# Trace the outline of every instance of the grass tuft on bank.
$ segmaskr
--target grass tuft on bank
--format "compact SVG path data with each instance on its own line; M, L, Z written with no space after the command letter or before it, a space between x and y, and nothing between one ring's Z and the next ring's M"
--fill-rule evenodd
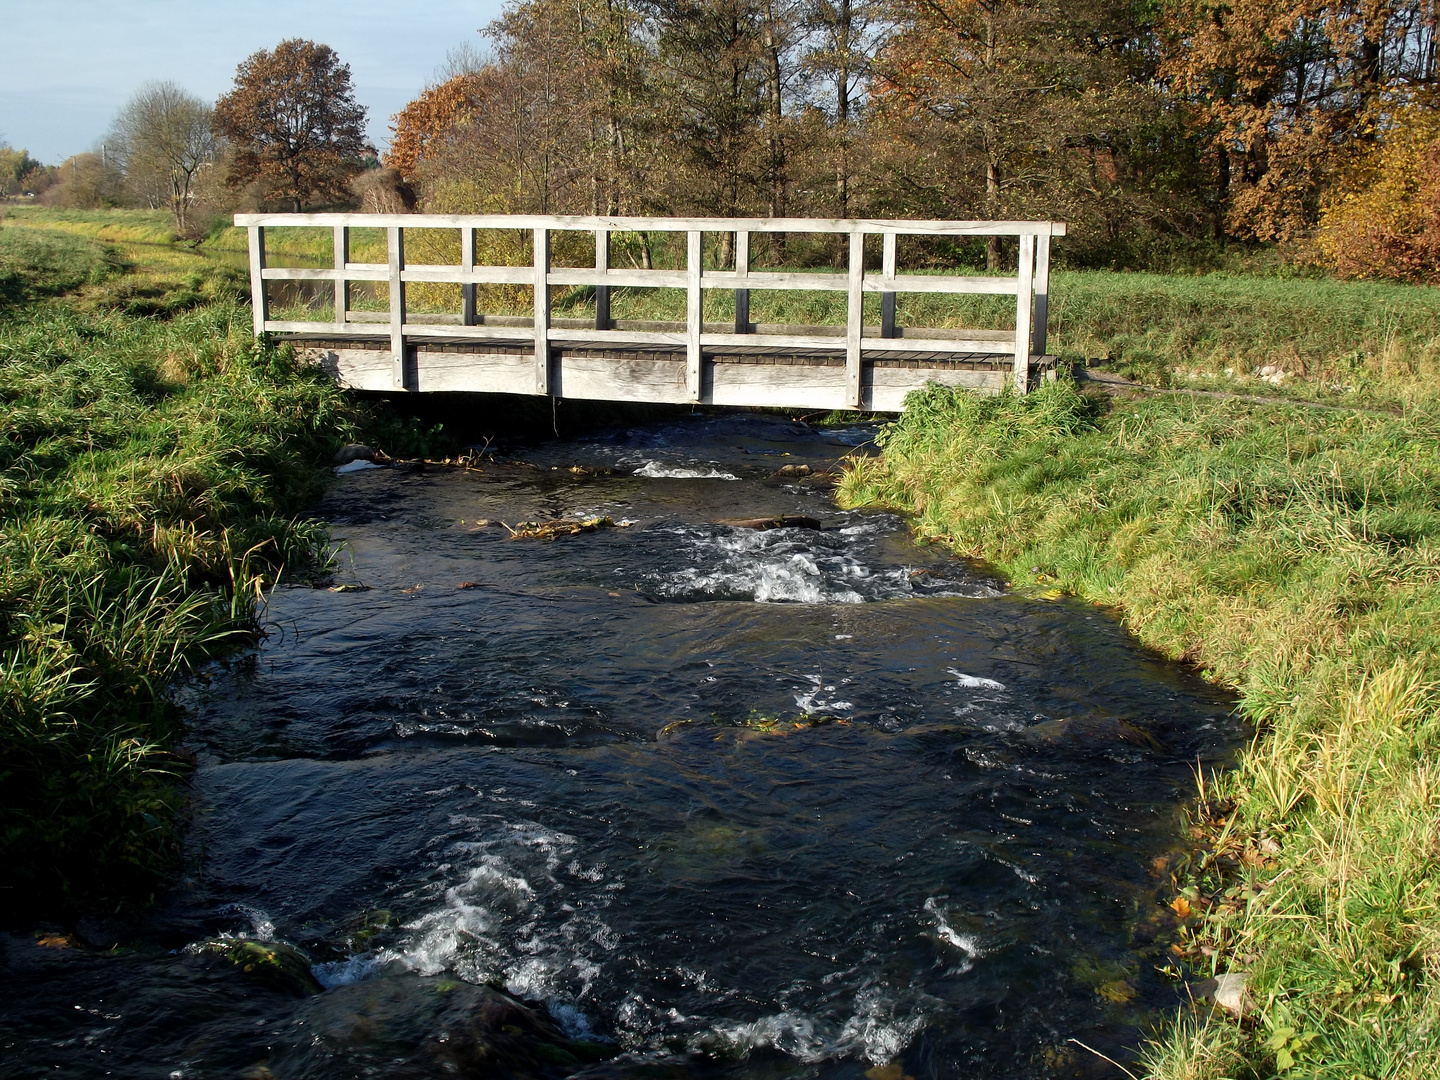
M49 912L145 897L177 864L185 763L173 751L183 720L170 698L174 682L220 652L254 638L263 590L325 561L322 529L297 515L324 489L329 458L344 440L374 431L374 418L288 349L256 345L248 306L238 301L227 273L192 262L179 274L89 237L0 226L0 510L0 865L0 907L16 911L43 904Z
M909 410L882 435L884 458L855 458L840 486L846 506L890 506L915 515L918 531L999 567L1019 588L1057 588L1116 611L1143 642L1236 689L1257 734L1232 771L1205 778L1193 817L1194 859L1176 881L1179 944L1193 977L1248 970L1256 1021L1241 1026L1204 1009L1165 1028L1148 1049L1151 1076L1167 1079L1277 1075L1412 1078L1440 1075L1440 402L1432 392L1399 416L1164 395L1110 403L1062 381L1024 397L982 398L934 386L912 397Z

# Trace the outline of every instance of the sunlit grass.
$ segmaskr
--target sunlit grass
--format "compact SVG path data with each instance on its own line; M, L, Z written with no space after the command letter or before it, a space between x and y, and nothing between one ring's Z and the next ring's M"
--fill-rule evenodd
M1404 416L1173 397L1106 404L1062 381L1024 398L979 399L934 388L911 398L911 408L883 437L884 459L858 459L840 487L846 505L893 505L916 515L918 530L996 565L1021 587L1057 587L1117 612L1142 641L1234 688L1259 734L1232 771L1207 779L1206 802L1236 807L1225 827L1196 834L1202 849L1190 869L1198 916L1186 939L1210 971L1251 970L1259 1024L1240 1029L1224 1018L1185 1020L1162 1035L1149 1051L1155 1077L1272 1076L1284 1047L1301 1075L1339 1078L1440 1076L1440 406L1440 394L1413 391Z

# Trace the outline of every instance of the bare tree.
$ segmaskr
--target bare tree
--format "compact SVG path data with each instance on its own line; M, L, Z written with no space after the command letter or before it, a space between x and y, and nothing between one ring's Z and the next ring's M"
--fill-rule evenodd
M217 140L211 129L212 110L206 103L169 81L149 83L140 89L118 113L105 148L119 155L131 192L152 205L167 205L173 214L177 230L184 234L196 173L217 156Z

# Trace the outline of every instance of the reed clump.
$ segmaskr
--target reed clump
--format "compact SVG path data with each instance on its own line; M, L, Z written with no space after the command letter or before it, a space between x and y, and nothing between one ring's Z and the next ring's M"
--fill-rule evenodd
M8 284L0 311L0 866L0 905L10 910L142 897L176 864L185 761L173 751L182 720L170 694L176 679L259 632L258 605L268 587L325 561L326 539L319 526L296 516L322 489L335 447L366 434L367 416L289 350L254 343L249 308L237 300L224 273L183 267L184 275L146 268L162 302L146 312L135 311L135 256L69 233L0 227L0 275Z
M1172 396L1109 402L1062 381L1024 397L978 398L932 386L883 435L884 458L854 460L839 489L846 505L889 505L914 514L918 531L999 566L1019 587L1054 586L1117 612L1142 641L1234 688L1257 733L1231 770L1202 778L1202 799L1192 815L1194 852L1176 898L1180 947L1196 976L1248 970L1256 1015L1243 1026L1205 1009L1161 1030L1145 1059L1156 1078L1298 1075L1343 1078L1440 1076L1440 395L1409 385L1406 408L1393 414Z

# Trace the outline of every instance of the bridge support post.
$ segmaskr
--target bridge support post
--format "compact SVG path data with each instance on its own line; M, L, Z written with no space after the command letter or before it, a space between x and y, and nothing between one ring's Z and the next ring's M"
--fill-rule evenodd
M266 264L265 241L265 227L251 225L248 230L248 240L252 302L252 313L254 332L257 338L265 334L265 324L268 318L268 300L263 273Z
M349 301L349 283L343 275L349 260L349 228L339 224L334 229L334 262L336 273L334 288L335 324L342 327L347 320Z
M881 295L881 320L880 337L885 338L895 338L896 318L896 293L884 291ZM896 273L896 257L897 235L892 232L886 232L882 239L882 277L893 279Z
M462 324L468 326L477 324L476 284L472 282L462 283ZM474 266L474 229L468 227L461 229L461 264L465 274L473 273Z
M389 320L393 386L397 389L408 389L405 380L405 341L403 332L405 316L405 290L401 274L404 267L403 228L391 226L387 230L389 300Z
M1028 233L1020 236L1014 359L1012 383L1016 391L1022 394L1028 392L1028 369L1032 343L1031 332L1035 259L1035 236Z
M849 234L849 267L845 363L846 370L845 391L846 402L850 408L861 408L863 404L861 343L863 327L863 275L864 233L856 231Z
M1034 285L1034 316L1032 352L1039 357L1047 353L1048 341L1048 309L1049 261L1051 237L1047 232L1036 236L1036 261Z
M701 339L703 320L701 283L702 265L702 231L690 229L687 233L687 259L686 382L688 395L691 401L699 402L702 398L702 358Z
M595 319L595 330L609 330L611 320L609 286L603 284L595 285L596 314ZM597 230L595 237L595 266L597 271L609 272L609 230Z
M735 312L734 329L736 334L750 334L750 289L735 289ZM741 230L735 233L735 247L734 264L737 277L748 277L750 264L749 245L750 235L748 231Z
M550 297L548 279L550 264L550 245L548 228L534 229L533 239L534 323L534 359L535 393L542 395L551 394L550 363Z

